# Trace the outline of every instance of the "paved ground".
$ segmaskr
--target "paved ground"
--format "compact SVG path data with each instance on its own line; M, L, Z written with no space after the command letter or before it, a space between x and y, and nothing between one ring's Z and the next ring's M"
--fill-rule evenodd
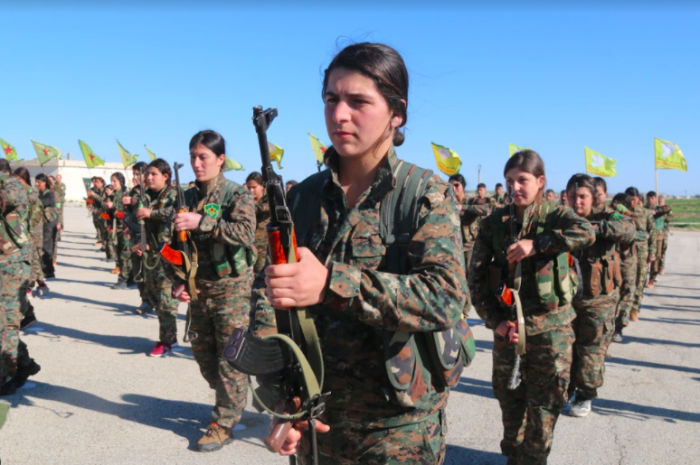
M114 291L108 288L116 279L108 273L110 267L94 247L94 230L84 209L67 208L66 215L67 232L63 233L56 280L51 282L52 298L34 300L40 323L21 336L43 369L25 388L7 399L14 405L9 423L0 433L0 451L4 465L83 464L212 464L216 463L285 464L287 460L268 454L261 444L269 419L249 408L245 413L234 443L218 453L202 454L192 450L206 425L214 398L199 373L188 345L166 359L147 358L159 329L155 316L140 317L131 311L139 303L137 291ZM671 239L666 275L644 301L643 317L627 331L625 344L613 344L607 366L606 383L594 405L594 411L587 419L560 418L549 463L554 465L587 464L700 464L700 233L676 232ZM505 464L498 447L501 433L500 412L490 387L491 335L478 320L472 320L480 354L450 397L447 464ZM181 337L185 316L181 307L179 329Z

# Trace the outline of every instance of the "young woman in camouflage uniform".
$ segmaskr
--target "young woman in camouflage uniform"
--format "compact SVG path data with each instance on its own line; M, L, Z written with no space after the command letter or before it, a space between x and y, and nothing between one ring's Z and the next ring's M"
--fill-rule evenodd
M501 448L510 465L545 465L551 448L554 428L566 400L574 335L571 323L575 316L571 302L574 290L569 267L569 252L590 246L595 241L595 234L590 224L567 207L553 205L541 199L546 183L544 163L535 151L525 150L513 155L505 165L504 174L516 215L511 216L511 207L498 208L482 222L471 259L470 278L473 305L488 327L494 331L492 389L501 406L504 432ZM512 315L514 309L502 306L495 294L501 284L519 289L525 324L525 328L519 328ZM526 346L519 371L522 381L513 389L509 389L509 382L516 366L515 344L519 341L518 329L525 330Z
M407 242L409 269L398 274L387 271L392 265L381 235L380 205L393 191L398 196L405 185L395 183L399 160L394 149L404 141L403 127L407 119L408 75L403 59L395 50L383 44L361 43L344 48L326 68L322 92L328 134L334 146L326 151L328 170L314 175L290 190L289 197L293 218L303 213L308 194L320 199L319 222L295 227L310 227L308 248L299 248L300 262L292 264L268 265L255 284L253 295L255 320L252 326L259 336L276 332L274 308L308 307L317 327L325 368L323 390L330 392L318 430L319 463L338 465L357 464L442 463L445 455L446 408L449 391L433 377L426 380L424 403L409 408L392 388L385 364L382 333L406 332L416 336L451 328L460 320L467 294L459 219L452 188L437 176L425 177L425 193L417 200L417 227ZM301 463L308 463L309 435L301 433L302 427L295 424L281 450L282 455L300 454Z
M118 282L111 289L127 289L129 280L131 275L131 243L130 234L127 226L124 221L125 215L124 206L122 202L122 198L125 194L126 185L124 175L119 172L112 174L111 179L113 190L113 199L104 202L112 218L115 231L116 241L115 253L116 265L119 270Z
M225 159L225 140L215 131L203 131L194 135L190 142L190 161L197 180L196 186L185 193L186 206L177 205L177 210L184 208L189 211L175 215L174 228L178 231L187 231L197 251L198 265L195 282L198 294L194 301L185 289L177 297L180 301L189 303L191 343L194 356L205 379L216 394L216 402L206 434L199 440L196 447L201 451L214 451L233 441L232 428L239 421L247 399L248 382L246 376L235 370L222 357L223 350L234 329L248 326L251 284L253 278L255 223L255 210L253 197L245 188L225 178L221 172Z
M148 164L145 181L148 188L145 193L147 198L143 199L144 207L136 209L136 219L145 221L147 240L147 249L145 253L139 249L136 253L143 259L144 281L144 290L143 295L156 310L160 326L159 341L149 355L155 357L160 357L166 355L172 351L172 347L177 345L177 320L178 302L172 295L172 283L165 273L163 264L158 253L161 243L170 243L172 238L172 222L175 213L174 206L176 199L176 190L172 188L170 181L172 177L171 168L165 160L157 159Z
M621 259L617 250L617 244L631 245L636 237L636 228L632 220L600 202L600 196L596 196L596 189L594 180L586 174L576 174L568 181L567 188L569 206L581 217L591 222L596 234L596 240L594 244L574 253L581 272L579 279L582 284L582 293L577 294L573 302L576 318L573 323L575 335L569 399L571 403L570 415L576 417L586 417L590 412L592 399L597 398L597 389L603 385L604 377L604 361L614 333L617 304L619 299L622 282Z
M254 268L254 274L256 275L264 268L268 250L267 226L270 220L270 214L267 199L263 185L263 180L262 175L258 172L252 172L247 176L245 188L252 194L255 201L256 222L255 243L257 254L257 259Z

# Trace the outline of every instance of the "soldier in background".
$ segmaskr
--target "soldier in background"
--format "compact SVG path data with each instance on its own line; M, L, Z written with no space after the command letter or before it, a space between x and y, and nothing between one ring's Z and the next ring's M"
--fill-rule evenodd
M62 175L58 174L57 173L56 178L55 191L58 197L58 202L60 203L59 210L59 221L60 227L59 231L64 230L64 206L66 199L66 193L67 189L66 185L62 181ZM60 231L58 235L58 239L60 242Z
M568 196L566 190L563 190L560 192L559 203L562 206L568 207Z
M660 273L661 267L661 260L668 237L667 230L667 217L672 213L672 207L665 204L664 198L659 201L656 192L651 191L647 193L647 208L651 211L653 215L656 238L655 244L652 244L656 251L656 259L651 264L650 275L646 287L650 289L653 288L657 277Z
M293 180L290 180L286 182L285 187L285 193L288 193L290 189L298 184L297 181Z
M659 268L658 275L664 275L665 263L666 254L671 233L670 230L670 224L673 219L673 213L670 213L665 216L664 221L664 226L663 230L664 234L664 238L661 251L661 256L656 258L659 260ZM659 205L663 207L666 205L666 201L664 197L659 197Z
M53 256L55 246L59 215L57 208L56 195L49 187L49 181L47 176L40 172L35 178L35 183L39 193L39 196L44 208L43 239L41 259L42 271L46 279L50 279L55 278L55 264Z
M613 342L620 343L623 341L622 331L629 323L629 315L633 307L634 293L636 291L637 259L636 242L644 237L644 233L634 221L631 209L631 197L623 192L615 195L612 201L612 208L628 218L635 224L635 240L631 245L618 243L618 251L621 261L621 268L622 284L620 288L620 298L617 307L615 325L615 332L613 336Z
M256 275L264 268L268 250L268 239L266 227L270 220L270 216L269 207L261 173L257 172L252 172L247 176L245 187L252 195L255 202L256 229L255 232L255 245L257 252L257 259L254 268L254 274Z
M140 199L140 186L144 182L144 190L146 189L144 176L141 175L141 170L145 171L148 167L147 163L142 161L133 165L132 170L133 178L132 176L133 187L129 190L128 194L122 197L122 201L127 215L125 222L129 230L131 249L131 272L130 281L136 283L141 300L141 304L137 309L137 314L149 313L154 310L146 294L146 285L143 274L142 260L142 256L138 251L138 246L140 243L140 226L135 218L140 202L144 202L148 199ZM135 278L140 271L142 273L140 281L136 282Z
M57 181L55 177L51 175L47 176L48 182L48 188L55 193L56 211L57 216L56 229L56 233L54 237L54 243L52 253L53 266L56 267L57 263L58 249L58 242L60 239L60 235L62 228L62 209L65 198L65 190L61 191L58 187Z
M643 291L646 283L649 264L655 260L656 252L656 230L653 215L650 211L644 208L639 191L634 187L630 187L624 192L631 197L631 203L633 219L638 230L642 232L635 241L637 260L636 289L635 289L633 302L629 317L629 321L638 321L643 295Z
M547 189L545 193L545 201L554 204L556 204L557 199L554 190L550 189Z
M494 196L491 198L494 200L496 208L500 208L504 206L507 201L507 195L504 190L502 183L496 183L495 188Z
M604 205L607 199L607 184L604 178L600 177L594 177L593 180L596 190L594 194L596 205L600 206Z

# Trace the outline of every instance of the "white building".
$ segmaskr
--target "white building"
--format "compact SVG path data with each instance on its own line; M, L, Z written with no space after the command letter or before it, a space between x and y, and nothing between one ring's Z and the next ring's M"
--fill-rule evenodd
M66 186L66 202L83 202L87 195L84 185L83 178L91 178L94 176L102 177L106 184L110 184L110 176L115 172L120 172L124 175L127 182L127 188L132 187L132 179L133 173L131 169L125 170L122 163L109 163L89 170L85 161L57 159L50 159L42 168L37 159L27 161L13 162L10 163L12 169L23 167L27 168L30 174L33 185L35 176L39 173L43 173L55 176L59 174L62 176L62 181Z

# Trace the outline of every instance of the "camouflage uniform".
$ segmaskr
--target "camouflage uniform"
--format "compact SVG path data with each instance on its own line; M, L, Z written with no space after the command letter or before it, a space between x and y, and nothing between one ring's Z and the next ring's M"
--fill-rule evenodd
M115 257L116 263L120 270L119 278L123 280L129 280L131 276L131 234L123 219L118 217L126 215L122 199L124 192L123 188L113 193L113 206L110 212L113 219L113 227L115 230L116 241L115 248Z
M652 262L649 279L649 282L654 283L659 273L662 269L662 261L668 238L667 225L666 219L671 213L672 207L668 205L656 207L652 212L654 217L654 221L656 236L656 240L654 246L656 250L656 260Z
M499 324L509 319L509 311L500 306L495 294L498 284L506 282L512 286L513 268L507 264L505 236L509 234L510 209L506 207L496 210L482 222L480 232L475 244L470 267L470 288L474 305L479 315L494 332L493 367L492 381L494 393L501 406L504 432L501 448L503 455L516 458L521 465L546 464L552 443L555 424L566 401L566 394L569 381L574 334L571 325L575 313L571 305L570 281L567 252L583 249L595 241L595 234L589 222L579 217L570 208L533 204L525 210L523 224L516 223L517 238L534 240L536 255L522 261L522 278L520 293L526 324L527 344L521 367L522 383L514 390L507 389L515 358L515 347L495 332ZM554 262L560 270L560 275L553 275ZM554 283L556 279L561 279L561 286Z
M673 219L673 213L668 213L665 217L663 232L664 234L664 238L661 249L661 255L656 257L659 262L659 273L663 273L665 266L665 261L668 244L671 233L670 232L670 224Z
M42 270L46 278L55 277L55 269L53 264L54 260L53 256L57 231L58 215L55 193L47 188L43 193L38 194L43 206L44 217L43 228L43 235L41 260Z
M141 278L143 280L136 283L142 303L148 301L146 290L145 270L142 266L142 257L134 251L130 253L131 265L131 279L134 280L140 271L142 273ZM128 195L131 199L131 204L126 209L131 219L132 226L138 226L138 221L136 218L136 212L139 207L139 203L142 202L140 192L140 186L133 186ZM138 247L140 243L140 226L137 230L127 226L130 236L130 241L131 247ZM144 205L147 205L148 199L143 199Z
M98 240L102 243L102 248L106 251L108 251L107 246L110 238L107 228L107 222L101 217L102 213L106 213L105 206L104 208L105 194L104 189L100 190L93 186L89 189L97 195L90 197L93 201L91 209L93 220L97 233ZM108 252L107 254L107 258L111 258Z
M618 210L632 221L635 227L635 241L629 244L618 243L617 246L621 261L621 266L622 284L620 288L620 296L617 307L616 315L615 330L618 332L628 325L634 297L634 292L636 288L637 264L636 247L635 242L641 239L645 234L638 228L632 217L632 213L622 205L618 205Z
M54 238L53 254L53 261L56 262L58 255L58 242L60 239L61 232L63 228L63 213L65 200L66 188L65 184L61 182L62 183L57 183L54 187L54 191L56 195L56 208L58 216L57 226L60 225L61 227L61 231L57 230L57 232Z
M198 229L189 232L198 252L198 263L196 286L199 292L197 300L190 303L190 330L198 335L191 340L193 353L203 376L216 393L216 404L212 411L212 422L226 428L232 428L239 420L247 400L248 381L246 376L235 370L221 357L224 347L235 328L247 326L249 321L250 295L252 280L252 266L255 260L255 252L253 248L255 233L255 209L253 197L247 190L220 175L207 185L199 185L185 192L185 201L189 210L203 216Z
M166 276L163 263L157 251L163 242L170 243L172 236L172 221L174 217L174 205L176 198L176 190L167 185L162 191L156 192L150 190L146 191L147 198L145 202L151 209L151 216L145 219L148 249L144 255L143 262L145 277L145 283L144 297L156 310L159 322L159 339L162 344L170 345L177 340L177 323L178 301L172 297L172 281Z
M467 199L466 196L460 207L460 216L463 244L463 250L466 270L468 270L472 252L477 235L478 235L479 223L484 217L488 216L495 205L495 200L491 199L481 199L475 198ZM471 306L471 299L468 297L463 313L466 318Z
M331 426L330 432L318 435L319 459L321 464L353 464L442 463L445 453L446 416L445 411L449 390L427 382L424 407L407 408L400 405L386 372L381 331L427 332L451 328L460 318L467 295L458 214L451 189L436 175L428 180L425 194L418 204L419 226L407 246L411 267L421 272L398 275L387 272L387 251L380 235L380 204L394 187L394 170L399 161L392 148L381 164L376 179L358 199L354 207L349 208L338 179L338 154L329 151L330 176L322 188L319 220L310 231L308 245L317 258L329 268L330 278L323 302L309 309L317 327L325 366L324 392L331 392L320 420ZM254 318L252 328L260 336L276 332L274 312L267 299L263 276L257 276L253 292ZM291 206L297 193L312 185L323 172L313 176L291 190L289 196ZM291 213L298 219L306 205L302 200ZM302 449L308 450L308 434L302 437Z
M619 292L622 282L620 257L616 250L616 244L632 244L636 236L636 227L632 221L609 207L595 207L587 219L594 224L596 239L594 244L573 254L578 261L581 272L579 278L583 284L583 293L574 299L573 304L577 316L573 323L575 338L571 371L571 385L569 392L577 392L577 400L597 398L597 389L603 385L604 377L604 360L613 336Z
M647 272L649 267L648 260L655 258L656 254L656 230L652 212L640 205L633 209L633 218L638 229L644 232L643 238L640 237L635 243L637 255L637 264L636 287L630 315L637 314L640 312L643 293L647 278Z
M270 220L269 205L265 196L256 202L255 208L256 218L255 245L257 252L257 260L254 267L254 275L256 275L264 268L268 249L268 240L266 227Z
M26 187L18 178L9 176L5 173L0 173L0 196L4 205L2 216L5 219L0 221L0 324L3 328L0 370L0 384L4 381L5 376L14 374L17 368L17 362L19 342L19 328L21 317L21 292L25 291L28 284L30 269L30 253L31 245L30 240L27 236L27 228L29 216L29 201Z
M26 283L26 287L21 290L21 312L22 316L34 316L34 309L28 298L27 291L32 288L37 281L43 281L44 277L41 268L41 243L43 239L43 205L39 199L38 193L31 186L25 186L29 202L28 207L28 226L27 230L30 237L30 242L26 246L30 262L30 276Z

